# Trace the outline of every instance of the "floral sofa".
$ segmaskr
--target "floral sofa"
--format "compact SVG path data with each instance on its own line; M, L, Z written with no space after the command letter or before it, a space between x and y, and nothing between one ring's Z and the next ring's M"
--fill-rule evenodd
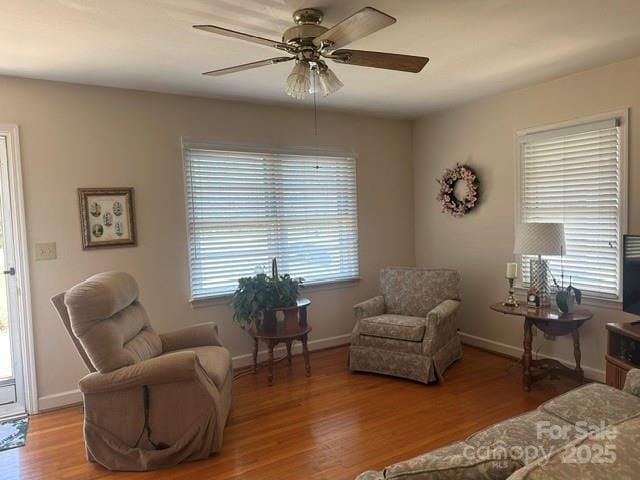
M597 383L585 385L548 401L535 410L496 424L461 441L387 467L382 471L367 471L358 476L356 480L499 480L503 479L516 480L622 480L640 478L640 369L629 371L623 391Z
M380 271L380 295L355 305L354 309L357 322L352 332L349 362L349 369L403 377L425 383L442 379L442 374L449 365L462 356L462 349L455 322L456 313L460 303L459 275L455 270L400 267L388 267Z

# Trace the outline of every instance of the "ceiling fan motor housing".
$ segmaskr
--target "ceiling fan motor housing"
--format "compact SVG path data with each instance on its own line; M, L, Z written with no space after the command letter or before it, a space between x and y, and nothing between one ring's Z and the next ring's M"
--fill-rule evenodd
M297 25L290 28L285 31L282 38L283 43L299 46L313 46L312 40L316 37L322 34L329 29L318 24L322 23L323 15L320 10L309 8L305 9L297 10L293 15L293 19Z
M305 8L297 10L293 13L293 19L296 24L320 24L323 19L323 15L322 11L314 8Z

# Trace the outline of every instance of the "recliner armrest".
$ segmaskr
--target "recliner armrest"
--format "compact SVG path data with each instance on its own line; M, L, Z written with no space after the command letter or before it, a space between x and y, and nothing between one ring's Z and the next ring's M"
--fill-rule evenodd
M385 305L384 298L381 294L377 296L372 298L365 301L359 303L354 306L354 312L357 320L370 317L384 314L385 310Z
M640 397L640 369L632 369L627 372L626 377L625 383L623 389L626 392L634 395Z
M187 327L171 332L160 334L163 352L169 352L189 348L193 348L203 346L222 346L218 336L218 329L216 324L212 322L208 322Z
M166 354L156 357L106 373L90 373L79 381L80 392L91 394L122 390L139 386L172 383L194 379L198 374L199 364L195 352L186 351Z

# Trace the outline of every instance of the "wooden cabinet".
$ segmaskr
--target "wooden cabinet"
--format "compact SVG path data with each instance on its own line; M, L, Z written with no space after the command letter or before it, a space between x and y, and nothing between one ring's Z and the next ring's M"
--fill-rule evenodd
M627 372L632 368L640 368L640 322L632 322L630 323L608 323L606 326L608 333L608 341L606 359L606 384L616 388L622 389L625 381Z

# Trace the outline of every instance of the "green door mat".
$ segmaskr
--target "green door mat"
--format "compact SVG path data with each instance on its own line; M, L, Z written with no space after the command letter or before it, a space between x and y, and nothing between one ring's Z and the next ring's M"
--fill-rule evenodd
M7 420L0 422L0 451L6 450L18 447L25 446L26 438L28 427L28 417L24 418Z

